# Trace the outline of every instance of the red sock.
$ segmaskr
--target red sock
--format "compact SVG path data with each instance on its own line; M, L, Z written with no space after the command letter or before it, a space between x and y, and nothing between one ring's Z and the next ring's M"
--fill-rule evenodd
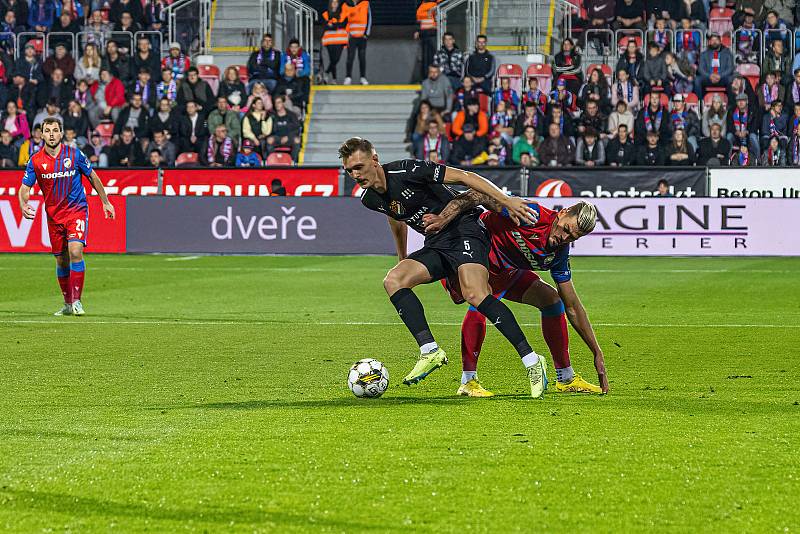
M84 284L85 270L85 265L83 261L80 262L72 263L69 278L69 283L71 291L72 302L80 300Z
M470 307L463 320L461 333L462 371L473 372L477 370L477 361L486 332L486 319L480 312Z
M57 279L62 292L63 297L65 303L70 304L72 301L70 287L70 272L67 268L62 271L59 267L57 270Z
M569 344L569 338L565 315L562 310L559 315L548 315L542 314L541 321L543 335L552 356L555 368L560 369L564 369L570 367Z

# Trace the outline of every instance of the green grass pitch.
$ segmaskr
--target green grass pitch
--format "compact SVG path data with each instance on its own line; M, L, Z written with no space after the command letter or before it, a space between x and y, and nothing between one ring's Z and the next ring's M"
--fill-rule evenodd
M437 338L450 355L451 363L411 389L399 383L416 356L416 347L382 290L381 281L393 258L88 256L85 318L52 318L60 302L52 258L45 255L3 255L0 264L0 530L11 532L356 532L798 532L800 518L800 259L627 259L573 258L574 279L604 348L612 391L605 397L547 395L543 402L529 400L525 375L516 355L491 325L479 367L481 380L499 396L490 400L454 398L460 377L459 326L465 308L453 306L438 284L419 290ZM380 400L356 400L345 386L348 367L363 356L382 359L391 373L391 387ZM535 309L512 305L535 348L545 351ZM571 331L573 366L587 378L596 381L588 351Z

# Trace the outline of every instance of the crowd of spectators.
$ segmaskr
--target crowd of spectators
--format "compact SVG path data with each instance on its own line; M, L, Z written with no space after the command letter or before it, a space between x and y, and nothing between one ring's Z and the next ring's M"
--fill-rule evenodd
M594 166L719 166L800 166L800 53L792 57L795 13L780 0L737 0L735 5L710 6L701 0L659 0L645 5L642 0L583 0L584 18L576 22L576 32L583 32L585 46L615 61L615 70L599 65L587 66L581 49L572 38L565 38L550 65L552 77L531 76L521 80L506 76L486 47L486 36L478 36L474 52L465 55L455 44L452 34L446 34L429 70L407 130L413 156L457 165ZM708 29L710 8L730 11L731 30L722 34ZM642 31L630 36L611 32L621 29Z
M63 123L65 144L82 149L97 167L171 166L182 163L207 166L257 166L269 161L296 161L301 142L302 120L310 90L311 60L295 38L282 49L275 49L271 35L263 35L260 47L251 54L247 65L228 67L220 77L217 67L193 64L186 44L172 42L160 53L166 30L165 10L171 0L93 0L85 5L73 0L0 0L3 16L0 31L0 167L22 166L42 147L41 124L46 117L58 117ZM45 40L30 31L48 35ZM271 158L272 153L281 153L281 158Z

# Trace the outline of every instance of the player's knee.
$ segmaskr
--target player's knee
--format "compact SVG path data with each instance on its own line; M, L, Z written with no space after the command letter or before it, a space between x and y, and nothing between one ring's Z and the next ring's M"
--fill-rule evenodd
M403 282L403 277L397 271L393 269L387 273L383 281L384 287L388 295L392 295L396 292L404 287Z
M477 308L490 293L487 289L473 288L468 288L466 289L462 288L462 295L467 302L472 306Z

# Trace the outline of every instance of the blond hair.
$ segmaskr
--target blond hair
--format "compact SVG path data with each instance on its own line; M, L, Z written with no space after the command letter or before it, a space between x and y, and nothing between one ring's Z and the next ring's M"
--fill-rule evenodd
M597 210L595 206L588 202L582 201L568 208L568 213L576 218L577 222L577 226L582 235L586 235L592 232L595 228L597 217Z

